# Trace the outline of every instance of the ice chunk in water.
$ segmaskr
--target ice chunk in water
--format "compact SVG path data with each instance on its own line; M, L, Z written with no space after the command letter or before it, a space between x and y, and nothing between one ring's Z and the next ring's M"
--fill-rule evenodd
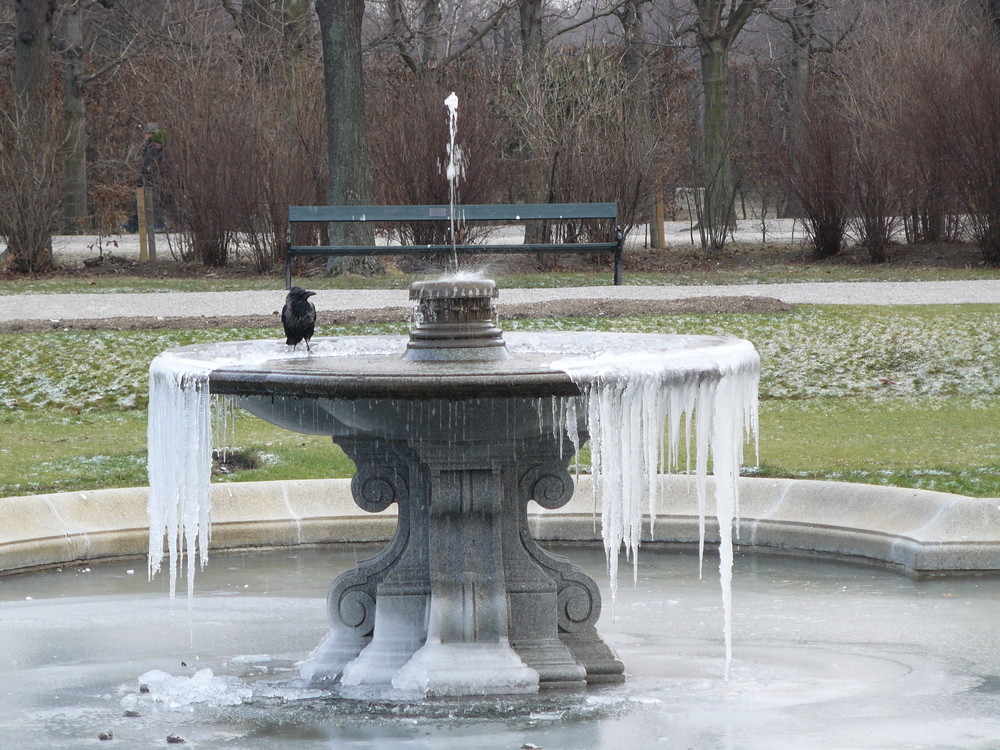
M138 679L139 693L128 692L121 700L121 705L127 709L133 709L146 701L172 709L188 708L195 704L207 704L213 706L226 706L239 705L251 698L253 691L247 684L237 678L224 676L216 677L211 669L205 668L198 671L191 677L175 676L160 670L152 670L141 675Z

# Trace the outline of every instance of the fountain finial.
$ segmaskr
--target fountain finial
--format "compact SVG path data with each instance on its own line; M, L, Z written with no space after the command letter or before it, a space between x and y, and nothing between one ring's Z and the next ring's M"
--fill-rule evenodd
M486 361L506 359L509 355L501 331L496 325L496 300L498 292L495 282L489 279L454 277L430 281L416 282L410 286L410 299L417 302L414 311L414 324L403 358L412 361Z

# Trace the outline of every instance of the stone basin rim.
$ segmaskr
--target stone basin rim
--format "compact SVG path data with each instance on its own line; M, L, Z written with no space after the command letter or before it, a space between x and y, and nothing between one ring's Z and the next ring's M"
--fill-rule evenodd
M499 361L417 362L403 359L407 338L403 336L367 336L321 337L313 339L314 348L322 353L292 357L276 348L273 357L245 364L222 363L209 369L210 390L217 395L280 395L354 399L358 398L445 399L465 398L570 397L582 394L577 380L556 365L561 361L598 362L601 355L635 359L656 358L663 364L662 378L682 380L695 372L700 378L718 379L724 374L721 366L707 366L698 354L750 347L748 343L733 337L578 332L505 334L512 356ZM224 351L237 345L236 341L213 345L196 345L169 350L172 355L210 365L212 351ZM343 355L336 351L341 345L350 349ZM748 360L756 355L750 348L746 353ZM372 352L363 349L368 345L376 347Z

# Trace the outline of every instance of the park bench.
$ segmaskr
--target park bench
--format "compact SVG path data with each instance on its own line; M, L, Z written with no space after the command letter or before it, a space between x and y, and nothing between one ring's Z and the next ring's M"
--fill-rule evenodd
M606 221L608 225L607 242L498 243L478 244L456 242L454 250L459 254L520 253L604 253L614 253L614 285L621 285L622 231L618 223L616 203L573 203L568 204L495 204L459 205L455 207L456 225L467 226L469 222L492 224L541 220L552 222ZM312 256L353 256L419 254L450 254L454 248L451 244L397 244L375 245L333 244L293 244L293 226L302 224L359 223L375 223L450 222L451 210L449 205L399 205L395 206L290 206L286 243L285 273L286 289L291 287L292 262L295 257ZM456 235L463 236L464 232L456 231ZM323 236L313 232L312 237Z

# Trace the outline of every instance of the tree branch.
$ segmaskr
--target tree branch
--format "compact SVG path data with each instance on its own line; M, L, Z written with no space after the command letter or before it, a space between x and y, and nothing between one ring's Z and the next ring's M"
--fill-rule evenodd
M732 0L731 10L725 25L724 32L730 43L738 36L740 32L755 10L766 7L770 2L770 0Z
M588 17L580 21L572 23L568 26L564 27L553 33L550 39L554 39L560 36L590 23L600 18L615 15L620 8L626 4L630 0L619 0L600 13L593 13Z
M464 54L485 37L490 32L497 27L504 18L514 8L514 3L509 0L505 0L488 20L486 24L482 30L476 32L470 39L457 49L451 52L445 57L438 61L438 67L442 67L446 66Z
M131 59L137 54L130 54L130 51L134 45L136 40L132 37L129 41L124 50L114 59L109 61L105 64L91 73L87 74L82 77L83 84L87 85L96 81Z

